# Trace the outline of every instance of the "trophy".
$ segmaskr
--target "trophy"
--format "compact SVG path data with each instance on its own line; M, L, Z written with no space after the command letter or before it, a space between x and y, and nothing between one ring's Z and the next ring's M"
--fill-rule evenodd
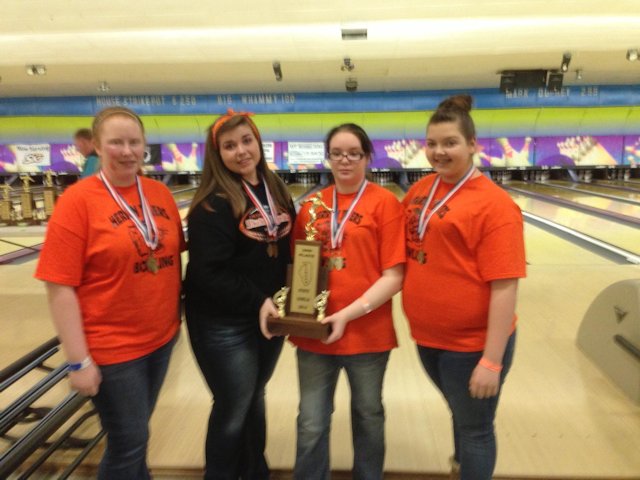
M12 188L9 184L5 183L0 187L2 190L2 198L0 201L0 226L9 226L14 224L14 218L13 205L10 196L10 192Z
M33 196L29 184L35 181L28 175L21 175L20 178L22 180L23 184L22 192L20 194L21 218L19 224L27 225L39 223L35 217L35 206Z
M269 317L268 326L270 332L277 335L291 335L319 339L326 339L330 332L330 326L320 323L325 317L325 312L330 292L326 289L327 281L327 270L322 265L322 243L315 240L315 236L318 232L314 225L317 218L316 209L320 207L333 211L323 202L321 194L317 193L312 199L308 200L311 204L309 211L309 220L305 227L306 240L296 240L293 257L293 264L289 266L287 278L287 286L281 288L273 297L274 302L278 309L279 317Z
M44 198L44 211L46 218L51 217L55 205L56 197L56 190L53 184L52 177L52 171L48 169L45 173L44 186L43 192Z

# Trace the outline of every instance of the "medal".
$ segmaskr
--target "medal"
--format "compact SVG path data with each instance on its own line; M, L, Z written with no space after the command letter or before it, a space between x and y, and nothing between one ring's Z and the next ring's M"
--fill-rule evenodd
M361 185L355 197L352 201L341 221L339 221L339 210L337 194L337 190L334 186L333 195L333 209L330 222L331 238L331 248L334 250L338 249L341 245L348 220L355 209L365 190L368 183L369 182L365 179Z
M434 197L442 178L438 175L430 189L426 200L421 209L418 219L418 235L421 243L423 243L428 224L433 215L442 207L445 205L448 200L455 195L473 175L476 169L473 164L465 174L442 199L435 203L432 209L428 209ZM420 249L416 255L416 260L421 264L426 264L426 253Z
M341 270L346 267L346 259L343 257L339 256L335 256L333 257L328 257L327 260L326 265L327 269L332 270Z
M369 181L365 179L361 185L356 195L349 206L341 221L339 219L339 210L337 190L334 186L333 195L333 208L330 221L331 243L331 247L333 251L338 252L342 243L348 220L354 211L356 206L363 195ZM342 256L333 256L328 258L328 268L339 271L346 268L346 258Z
M265 192L267 198L268 210L263 206L261 201L253 191L248 183L243 178L242 185L247 195L264 220L269 238L267 245L267 253L269 257L274 258L278 257L278 248L276 242L278 229L280 222L277 216L277 209L266 181L262 178L262 183L264 184Z
M152 251L146 261L146 265L148 270L155 275L158 271L158 265L157 260L154 255Z
M141 235L145 244L150 248L150 254L146 261L147 270L154 274L158 273L158 265L157 260L153 254L159 243L159 230L156 224L150 207L142 189L138 176L135 177L142 213L142 222L138 217L136 212L112 186L101 170L98 175L105 186L116 203L132 222Z

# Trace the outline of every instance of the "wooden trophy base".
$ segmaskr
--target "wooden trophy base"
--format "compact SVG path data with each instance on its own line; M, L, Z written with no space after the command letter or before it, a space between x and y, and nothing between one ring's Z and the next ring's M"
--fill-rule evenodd
M20 195L21 215L21 219L16 222L17 226L21 226L36 225L40 223L35 216L35 206L32 193L30 192L22 192Z
M320 323L312 315L306 316L301 315L297 316L288 315L276 318L271 316L268 320L268 328L270 332L276 335L289 335L324 340L330 335L330 325Z
M52 187L45 187L43 192L44 198L43 196L44 204L44 211L47 218L51 217L53 212L56 200L56 190Z

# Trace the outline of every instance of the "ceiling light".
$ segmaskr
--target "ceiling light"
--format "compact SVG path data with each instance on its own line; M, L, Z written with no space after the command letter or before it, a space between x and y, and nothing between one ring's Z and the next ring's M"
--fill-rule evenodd
M582 80L583 78L583 70L581 69L577 69L575 73L576 73L576 80Z
M345 81L345 88L347 92L356 92L358 88L358 83L356 78L350 77Z
M97 89L99 92L104 93L109 92L111 89L110 85L105 81L102 81L99 85Z
M272 66L276 81L282 81L283 77L280 62L276 61L274 61L272 65Z
M561 69L562 72L567 72L569 68L569 66L572 56L570 52L567 52L563 54L560 70Z
M47 71L46 67L43 65L27 65L26 69L26 73L31 76L38 76L45 75Z
M627 52L626 57L628 61L636 61L638 58L638 49L629 49Z
M341 28L342 40L367 40L368 32L366 28Z

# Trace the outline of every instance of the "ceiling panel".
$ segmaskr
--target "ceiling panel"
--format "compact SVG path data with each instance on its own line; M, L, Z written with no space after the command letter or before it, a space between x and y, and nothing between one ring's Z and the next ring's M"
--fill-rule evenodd
M565 85L596 84L640 84L640 61L630 63L624 58L628 48L640 48L640 1L538 0L469 1L465 0L351 0L236 0L179 2L167 0L91 2L84 0L3 0L0 26L0 96L96 95L98 85L106 80L112 88L109 94L205 93L343 91L346 77L357 78L360 91L498 87L499 71L507 69L559 68L563 52L572 52L570 70L565 76ZM356 26L368 28L367 41L342 41L339 29ZM26 65L45 64L48 73L41 77L27 76ZM270 65L276 59L282 64L283 82L276 82ZM350 72L340 70L345 56L351 57L356 69ZM575 69L583 69L583 80L575 79Z

